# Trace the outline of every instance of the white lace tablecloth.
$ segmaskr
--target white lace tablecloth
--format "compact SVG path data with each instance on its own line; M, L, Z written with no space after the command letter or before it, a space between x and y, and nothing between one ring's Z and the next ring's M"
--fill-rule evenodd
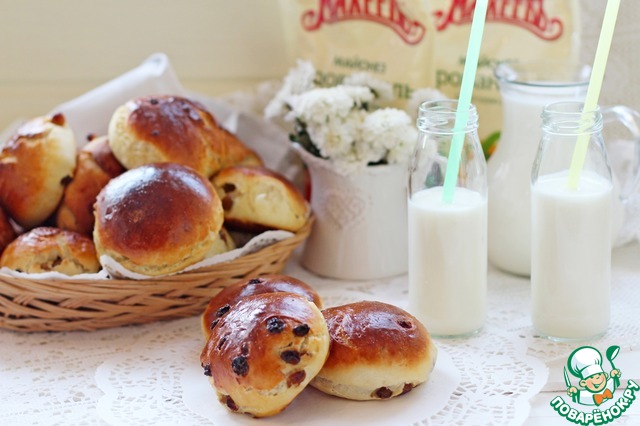
M88 425L99 424L128 425L226 425L231 423L210 421L219 414L208 412L219 408L204 376L194 375L200 369L198 356L203 344L199 320L195 317L159 323L90 332L36 333L28 334L2 330L0 334L0 425ZM484 330L472 339L436 340L442 356L430 381L421 392L439 396L430 403L416 392L413 400L404 397L368 406L373 409L411 413L395 422L384 417L365 423L349 416L350 412L362 411L362 403L341 400L317 404L333 404L331 415L344 415L349 424L390 425L510 424L567 423L548 406L554 394L561 395L565 390L561 368L576 344L554 343L536 336L530 321L529 281L490 269L488 318ZM640 298L640 245L631 245L614 250L612 323L603 339L589 343L603 351L613 343L622 347L616 365L626 378L640 379L640 322L637 315ZM301 268L296 253L285 271L310 283L321 293L327 306L366 299L379 300L407 307L407 277L368 282L344 282L318 278ZM232 415L233 424L292 424L304 414L293 405L280 415L269 419L255 420L246 416ZM640 404L628 411L616 424L624 424L623 420L640 421ZM207 396L195 395L211 402L211 406L194 401L194 379Z

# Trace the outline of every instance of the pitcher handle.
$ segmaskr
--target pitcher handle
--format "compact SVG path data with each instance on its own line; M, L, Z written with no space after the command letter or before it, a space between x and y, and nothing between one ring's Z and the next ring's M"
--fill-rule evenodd
M631 185L628 186L625 191L620 193L620 198L624 203L640 186L640 113L632 108L620 105L608 107L602 109L603 119L604 123L616 121L622 124L628 130L631 135L631 139L634 144L634 157L631 168L633 175Z

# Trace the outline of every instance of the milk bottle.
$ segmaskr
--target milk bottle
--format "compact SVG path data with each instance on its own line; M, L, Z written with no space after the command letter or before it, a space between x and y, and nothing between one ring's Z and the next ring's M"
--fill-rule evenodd
M477 134L478 117L475 107L471 106L465 134L458 178L452 201L443 201L443 186L454 125L457 106L457 100L424 102L420 107L418 122L420 137L410 168L408 209L409 261L409 311L425 324L432 335L439 337L465 336L478 332L483 326L486 313L487 258L487 224L486 165Z
M565 102L548 105L543 112L542 136L540 146L532 172L531 200L532 238L531 283L533 325L542 336L558 340L581 340L597 337L605 332L609 323L610 309L610 290L612 215L614 197L611 173L607 162L602 135L602 116L599 110L582 113L582 102ZM582 132L589 140L588 154L576 188L569 187L568 171L577 139Z

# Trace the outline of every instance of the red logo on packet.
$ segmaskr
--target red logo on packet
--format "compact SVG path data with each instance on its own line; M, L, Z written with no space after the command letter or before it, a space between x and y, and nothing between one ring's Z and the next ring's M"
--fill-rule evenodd
M563 33L563 23L559 17L549 18L544 9L544 0L490 0L488 5L486 22L497 22L515 25L525 29L545 40L557 40ZM450 24L459 25L471 23L476 0L452 0L451 5L448 12L442 10L434 12L437 30L441 31L447 28Z
M308 31L316 31L324 24L331 24L343 21L354 20L366 20L378 23L390 28L395 32L407 43L412 45L421 42L426 32L425 26L420 22L409 18L404 14L398 5L396 0L319 0L318 9L305 11L301 18L302 27Z

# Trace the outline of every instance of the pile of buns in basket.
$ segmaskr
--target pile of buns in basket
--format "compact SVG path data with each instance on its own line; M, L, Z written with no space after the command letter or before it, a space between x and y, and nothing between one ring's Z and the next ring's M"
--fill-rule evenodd
M27 273L56 271L69 275L97 272L101 267L99 260L104 254L132 272L154 277L178 272L206 258L236 248L229 231L254 234L271 228L297 232L308 220L310 208L300 191L285 177L265 167L258 154L217 123L216 119L201 103L177 96L148 96L130 100L115 110L108 124L108 134L90 138L87 144L78 150L75 136L62 114L34 118L19 128L0 152L0 250L4 249L0 261L0 265Z
M68 275L99 272L101 256L107 256L134 273L155 277L179 272L205 258L236 248L235 235L252 234L274 229L296 232L304 226L312 212L301 192L285 177L265 167L258 154L217 123L216 118L199 103L183 97L166 95L134 98L117 108L109 121L108 134L92 137L79 149L73 133L62 114L34 118L20 127L0 151L0 266L28 274L55 271ZM424 326L414 317L396 306L370 300L323 309L322 299L312 286L294 277L275 274L245 278L214 294L201 316L201 327L206 341L199 361L219 400L230 411L260 417L275 415L285 409L309 385L330 395L353 400L386 400L406 393L427 380L435 365L437 350Z

